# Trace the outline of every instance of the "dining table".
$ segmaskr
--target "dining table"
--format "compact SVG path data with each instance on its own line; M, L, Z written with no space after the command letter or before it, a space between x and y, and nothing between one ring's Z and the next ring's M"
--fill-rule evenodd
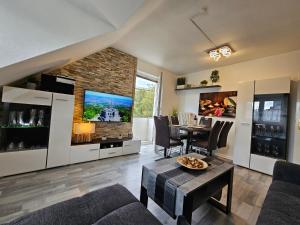
M199 132L203 133L204 132L209 134L211 132L212 128L213 127L209 127L202 125L171 125L174 127L180 130L187 132L187 139L186 150L186 154L190 153L189 152L190 147L193 136L194 133Z

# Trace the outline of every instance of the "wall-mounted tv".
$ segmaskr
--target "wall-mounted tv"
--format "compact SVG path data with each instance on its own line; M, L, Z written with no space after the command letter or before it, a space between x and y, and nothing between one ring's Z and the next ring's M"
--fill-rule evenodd
M131 122L132 112L133 98L124 96L105 93L92 91L88 90L85 90L84 101L83 105L84 103L83 119L88 121L97 122Z

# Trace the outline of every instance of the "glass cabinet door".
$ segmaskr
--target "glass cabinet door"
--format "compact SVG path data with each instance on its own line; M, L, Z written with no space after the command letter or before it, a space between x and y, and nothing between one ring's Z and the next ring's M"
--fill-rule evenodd
M4 103L0 103L0 153L4 152L19 151L31 150L48 148L49 130L50 121L51 113L51 107L47 106L32 105L28 104Z
M289 94L271 94L269 95L254 95L253 116L252 141L251 152L255 154L263 155L265 156L284 159L286 158L287 138L287 120Z

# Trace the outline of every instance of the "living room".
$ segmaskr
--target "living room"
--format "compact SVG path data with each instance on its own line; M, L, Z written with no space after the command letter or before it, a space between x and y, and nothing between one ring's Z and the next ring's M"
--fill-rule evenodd
M157 0L63 1L23 2L13 0L0 3L2 31L0 61L1 109L0 118L0 224L44 225L91 224L103 225L114 224L132 225L245 224L300 224L298 212L300 208L300 173L299 128L300 68L299 17L300 2L293 0L282 1L196 0Z

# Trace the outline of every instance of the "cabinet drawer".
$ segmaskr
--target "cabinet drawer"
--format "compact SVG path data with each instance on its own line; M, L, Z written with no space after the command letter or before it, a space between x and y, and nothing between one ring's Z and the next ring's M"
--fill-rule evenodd
M112 157L118 156L122 155L122 149L124 148L120 147L115 147L117 148L110 148L104 149L100 149L100 159Z
M252 169L266 174L273 175L273 171L274 165L277 160L277 159L267 157L254 154L251 154L250 167L250 169Z
M98 144L91 144L89 145L83 145L71 146L70 155L70 162L71 164L89 161L96 160L100 159L99 158L99 151L100 145Z
M3 89L2 101L4 102L13 103L27 104L40 105L50 106L52 102L52 93L43 91L26 89L6 86L4 86Z
M22 173L34 171L44 169L46 168L47 149L39 149L35 150L30 150L24 151L10 152L0 153L0 177L5 176Z
M123 144L123 153L124 155L128 154L132 154L137 153L140 151L141 143L141 141L139 140L132 140L128 141L124 141Z

